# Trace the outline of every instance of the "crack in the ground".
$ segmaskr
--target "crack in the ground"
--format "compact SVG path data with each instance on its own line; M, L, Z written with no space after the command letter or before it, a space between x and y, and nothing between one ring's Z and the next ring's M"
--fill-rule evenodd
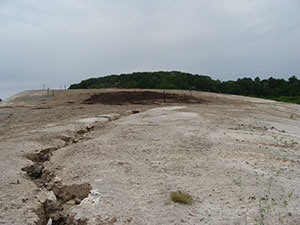
M85 139L84 135L93 130L96 126L90 125L76 131L74 137L62 136L61 139L66 143L60 147L52 147L44 149L36 153L31 153L24 156L33 162L32 165L22 168L22 171L25 171L33 182L40 188L44 188L48 191L53 193L56 199L47 199L44 201L36 212L39 217L38 225L46 225L50 224L54 225L73 224L83 225L87 224L87 219L83 219L75 220L75 215L66 212L74 205L79 205L84 198L88 197L91 187L89 183L67 185L63 185L62 181L57 181L55 178L55 174L44 167L44 162L49 161L54 152L62 148L79 142L80 141Z

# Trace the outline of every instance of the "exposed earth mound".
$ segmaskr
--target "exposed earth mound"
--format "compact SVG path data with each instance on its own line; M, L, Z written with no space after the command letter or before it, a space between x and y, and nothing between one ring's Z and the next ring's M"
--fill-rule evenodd
M21 93L0 103L0 168L2 172L0 178L0 224L94 224L136 225L179 224L300 224L300 150L300 106L259 99L192 91L130 90L106 89L102 90L73 90L29 91Z
M118 92L110 92L92 95L92 96L84 101L84 103L91 104L107 104L111 105L130 104L153 104L162 102L167 103L200 103L205 101L199 98L192 96L192 93L186 94L187 93L177 94L173 93L169 93L165 91L161 92L155 91L122 91Z

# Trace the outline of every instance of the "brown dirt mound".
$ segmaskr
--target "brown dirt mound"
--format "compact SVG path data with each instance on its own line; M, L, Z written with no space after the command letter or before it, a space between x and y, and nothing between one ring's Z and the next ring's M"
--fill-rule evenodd
M147 91L121 91L119 92L109 92L97 94L92 95L92 96L84 101L85 104L105 104L112 105L135 104L150 104L163 102L168 103L201 103L206 101L201 99L200 99L189 94L184 93L180 95L178 94L163 92Z

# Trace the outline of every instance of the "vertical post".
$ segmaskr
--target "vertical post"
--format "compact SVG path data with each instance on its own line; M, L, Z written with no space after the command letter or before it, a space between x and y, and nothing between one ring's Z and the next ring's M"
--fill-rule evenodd
M164 97L164 103L166 103L166 101L165 90L163 91Z

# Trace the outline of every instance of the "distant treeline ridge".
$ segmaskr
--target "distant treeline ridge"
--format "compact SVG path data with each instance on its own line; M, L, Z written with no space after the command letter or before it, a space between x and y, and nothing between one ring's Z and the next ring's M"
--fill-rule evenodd
M210 76L196 75L175 71L165 72L167 71L160 71L158 72L137 72L129 74L112 75L84 80L77 84L73 84L68 88L73 89L87 89L110 88L130 88L153 89L174 89L195 90L231 94L268 98L300 103L300 91L300 81L294 75L287 80L271 78L261 80L258 76L254 79L248 78L237 79L236 81L227 81L213 80Z

